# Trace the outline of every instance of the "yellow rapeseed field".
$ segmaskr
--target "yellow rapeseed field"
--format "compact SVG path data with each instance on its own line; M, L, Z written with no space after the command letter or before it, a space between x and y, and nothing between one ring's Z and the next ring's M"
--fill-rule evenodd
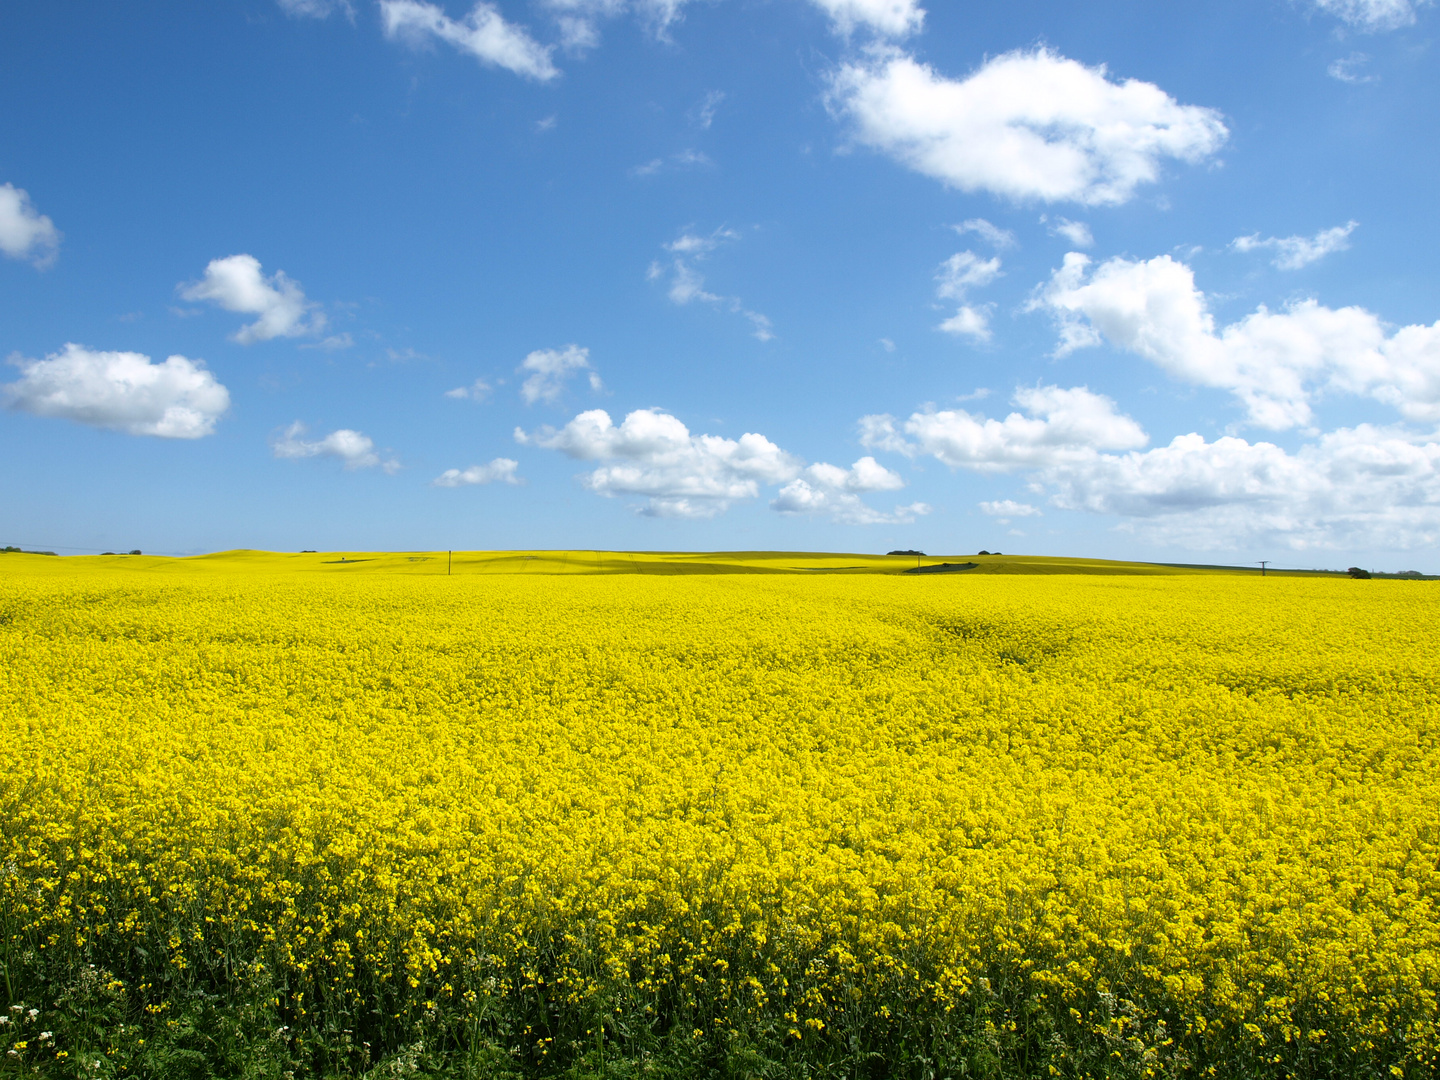
M586 1075L681 1059L718 1075L1429 1076L1440 1061L1440 647L1440 589L1427 583L1222 575L894 575L905 561L830 562L833 573L796 572L654 575L548 556L562 575L465 555L446 577L443 551L368 573L362 555L193 560L4 558L0 565L0 906L6 999L0 1071L139 1075L221 1072L222 1032L280 1073L340 1075L444 1060L480 1075Z

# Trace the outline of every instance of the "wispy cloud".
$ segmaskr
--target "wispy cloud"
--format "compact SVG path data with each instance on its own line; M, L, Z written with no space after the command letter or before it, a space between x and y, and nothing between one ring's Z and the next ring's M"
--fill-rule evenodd
M418 0L379 0L385 36L419 46L434 41L442 41L486 64L541 81L550 81L561 74L550 59L551 47L538 44L524 28L508 23L493 4L480 0L463 20L453 20L438 6Z
M1352 220L1343 225L1324 230L1309 238L1300 236L1261 239L1258 234L1236 238L1231 245L1236 251L1247 253L1260 250L1269 250L1275 253L1271 263L1279 269L1290 270L1299 269L1318 261L1331 253L1348 249L1348 238L1358 226L1358 222Z
M647 271L647 279L653 281L668 281L667 295L673 303L684 306L697 301L731 311L750 321L753 336L762 341L773 340L773 325L768 317L746 307L739 297L718 294L705 288L705 278L697 266L721 246L738 240L741 236L733 230L721 227L708 234L684 232L676 239L662 246L671 257L668 266L662 261L653 261Z

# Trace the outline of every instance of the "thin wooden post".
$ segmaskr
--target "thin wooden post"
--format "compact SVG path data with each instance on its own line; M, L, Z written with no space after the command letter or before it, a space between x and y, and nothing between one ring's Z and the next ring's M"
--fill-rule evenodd
M451 564L453 555L453 551L447 551L447 576L450 576L451 572Z

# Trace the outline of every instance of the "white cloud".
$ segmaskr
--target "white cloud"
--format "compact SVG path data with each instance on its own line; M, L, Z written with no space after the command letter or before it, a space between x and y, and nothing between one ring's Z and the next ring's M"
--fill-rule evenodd
M1050 233L1061 237L1074 247L1091 247L1094 243L1093 235L1088 224L1061 217L1056 217L1053 222L1049 222L1049 229ZM1048 216L1042 215L1041 223L1048 223Z
M1014 233L1009 230L1001 229L984 218L967 219L960 224L952 226L959 234L974 233L998 251L1014 247L1018 244Z
M1139 263L1115 258L1101 265L1087 281L1090 259L1071 252L1033 304L1055 312L1061 327L1061 353L1106 339L1119 347L1134 352L1188 383L1228 390L1242 402L1252 423L1277 430L1307 425L1312 421L1311 398L1323 391L1370 395L1415 420L1440 420L1440 324L1406 326L1388 337L1378 317L1360 307L1329 309L1310 299L1294 303L1281 313L1263 308L1218 331L1204 294L1196 288L1191 268L1167 255Z
M900 428L894 417L879 414L861 419L861 438L866 446L912 455L928 452L946 463L988 473L1022 468L1030 473L1030 487L1060 509L1118 516L1123 529L1142 534L1153 543L1211 550L1236 550L1271 544L1295 550L1414 549L1440 545L1440 445L1436 436L1371 425L1333 431L1291 453L1274 444L1227 436L1209 442L1199 434L1180 435L1165 446L1142 450L1146 436L1132 420L1115 413L1112 401L1085 391L1044 387L1018 393L1015 399L1031 417L1013 413L1002 422L958 412L917 412ZM1032 504L1007 499L980 503L981 511L1002 521L1041 514Z
M477 378L472 384L445 391L446 398L479 402L486 400L492 391L491 385L482 378Z
M355 13L349 0L277 0L282 10L290 16L299 18L303 17L323 19L338 10L353 19Z
M911 168L964 191L986 191L1015 200L1074 201L1091 206L1128 202L1139 185L1156 181L1163 159L1197 162L1215 153L1229 135L1216 110L1180 104L1155 85L1132 79L1119 84L1109 80L1104 67L1090 68L1045 49L1011 52L990 60L964 80L948 79L896 49L873 51L867 61L843 64L831 78L831 107L852 119L857 140L889 154Z
M986 260L967 250L953 255L942 264L937 275L937 296L943 299L963 300L971 287L985 287L1001 274L1001 261L997 256ZM989 317L990 305L977 307L962 304L954 315L940 324L938 329L959 336L969 336L981 341L990 341Z
M550 47L539 45L525 29L507 22L493 4L480 0L462 21L453 20L438 6L418 0L379 0L385 34L392 39L403 39L419 46L433 39L444 41L484 63L542 81L553 79L560 74L550 59Z
M771 320L763 314L746 308L739 297L721 295L705 289L705 278L695 266L722 245L741 238L735 231L722 227L707 235L684 232L677 239L661 246L673 256L669 270L660 262L652 262L647 271L647 280L657 281L669 276L668 298L674 303L682 306L698 301L726 309L745 318L752 326L752 335L762 342L772 340L774 336Z
M355 344L353 335L347 331L342 333L330 335L318 342L300 345L299 349L315 349L327 351L337 351L352 348Z
M861 500L860 493L897 490L904 487L904 480L895 472L878 463L873 457L865 456L848 469L822 462L809 466L804 473L784 486L770 505L773 510L788 514L825 515L837 523L859 525L908 523L932 510L927 504L919 502L897 507L888 513L875 510Z
M747 432L737 440L708 435L693 435L678 418L653 408L631 411L617 427L604 409L582 412L561 429L543 428L532 435L516 428L517 441L560 451L575 459L603 462L581 479L587 488L604 496L631 495L649 498L643 512L652 516L709 517L724 511L730 501L757 497L760 484L784 483L800 473L800 462L761 435Z
M692 122L702 129L710 128L719 107L727 97L723 91L713 90L706 93L699 104L692 110L691 115Z
M879 36L901 38L917 32L922 28L925 13L916 0L812 0L812 2L829 16L837 32L847 36L859 29L867 30Z
M1431 0L1313 0L1314 6L1363 31L1375 32L1389 30L1413 24L1416 20L1416 8L1427 5Z
M318 440L307 440L303 438L307 428L297 420L271 443L274 457L284 459L298 459L325 456L339 458L347 470L380 466L389 474L399 470L399 463L394 460L383 461L375 450L373 439L353 429L339 429Z
M597 46L600 39L598 22L633 13L658 39L667 40L670 27L682 18L684 6L692 0L544 0L544 5L554 13L565 47L576 52ZM847 37L858 31L866 31L879 37L901 38L921 30L925 14L917 0L809 0L813 5L828 16L835 31Z
M1040 516L1042 511L1032 505L1007 499L998 501L983 501L979 505L984 514L1007 519L1017 517Z
M703 236L687 232L683 233L675 240L663 245L665 250L677 255L688 256L700 256L710 253L723 243L740 239L739 234L730 229L721 227L707 236Z
M845 525L907 524L931 512L932 507L923 502L898 505L890 512L878 511L864 503L857 495L829 490L814 485L803 479L796 479L783 487L770 505L771 509L781 513L795 515L826 516L836 523Z
M955 314L938 325L938 329L957 336L967 336L979 341L990 341L992 336L989 324L989 316L992 305L973 306L969 305L961 305Z
M686 149L672 154L667 158L654 158L629 170L630 175L636 177L647 177L657 174L669 164L680 168L701 167L711 167L715 163L703 152L692 149Z
M1117 412L1113 400L1082 387L1066 389L1051 385L1018 389L1012 400L1024 412L1012 412L1002 421L959 410L925 410L914 413L900 428L893 416L871 415L860 420L862 446L910 455L930 454L949 466L989 473L1038 468L1088 456L1101 449L1129 449L1145 445L1149 438L1133 419Z
M986 260L967 250L953 255L942 264L936 278L938 284L936 294L942 298L962 300L971 287L985 287L1001 274L1001 261L997 256Z
M857 460L849 470L823 462L810 465L803 476L816 486L829 490L857 493L898 490L905 486L903 478L897 473L880 464L870 455Z
M2 387L10 407L41 416L62 418L136 435L193 439L212 434L216 421L229 408L229 393L201 363L175 354L161 363L153 363L148 356L131 352L98 352L69 342L61 352L37 361L19 361L22 379Z
M32 204L26 191L7 183L0 185L0 251L11 258L28 259L41 268L49 267L55 261L62 236L48 216L39 213Z
M1292 454L1273 444L1226 436L1209 443L1199 434L1180 435L1167 446L1121 455L1101 455L1066 463L1041 474L1058 507L1125 516L1131 528L1159 541L1201 549L1235 549L1268 542L1297 550L1355 547L1393 549L1432 547L1440 542L1440 443L1399 430L1365 425L1332 432Z
M1378 81L1378 76L1363 74L1361 70L1369 61L1370 57L1363 52L1352 52L1349 56L1335 59L1327 68L1327 74L1331 77L1348 84L1357 85Z
M1297 236L1260 239L1258 234L1236 238L1231 245L1235 250L1245 253L1261 250L1270 250L1276 253L1271 263L1279 269L1288 270L1299 269L1318 261L1332 252L1345 250L1349 248L1348 238L1359 223L1352 220L1343 225L1323 230L1311 238Z
M181 297L193 301L208 300L229 311L260 316L255 322L244 327L233 336L234 341L245 344L281 337L291 337L319 333L328 324L324 314L315 310L316 305L307 301L300 284L279 271L267 279L263 274L260 262L249 254L240 254L210 261L201 281L178 287Z
M514 485L520 482L516 472L519 463L512 459L498 457L484 465L474 465L464 470L448 469L432 482L432 486L445 487L456 487L488 484L498 482Z
M588 381L592 390L598 392L603 388L599 375L589 364L588 349L571 344L559 350L536 350L527 355L519 370L530 373L521 386L521 396L527 404L534 404L538 401L554 404L563 392L567 381L573 375L582 371L588 372Z
M567 50L578 52L597 46L600 40L598 22L632 13L660 40L668 40L668 29L682 17L684 7L688 0L544 0L544 4L554 15L561 32L562 43Z

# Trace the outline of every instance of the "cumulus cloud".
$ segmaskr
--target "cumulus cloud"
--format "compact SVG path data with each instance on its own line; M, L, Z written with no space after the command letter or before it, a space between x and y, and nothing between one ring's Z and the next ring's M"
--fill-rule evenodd
M1051 234L1062 237L1073 247L1081 248L1094 246L1094 238L1088 224L1059 216L1052 221L1045 215L1041 215L1041 224L1048 224L1048 229Z
M1123 516L1130 527L1158 541L1202 549L1233 549L1263 542L1283 545L1297 551L1357 547L1395 549L1433 547L1440 539L1440 443L1396 429L1363 425L1330 433L1292 454L1273 444L1225 436L1210 443L1197 433L1179 436L1166 446L1122 455L1101 454L1046 470L1041 479L1058 507Z
M1348 249L1348 238L1359 223L1352 220L1343 225L1323 230L1311 238L1297 236L1261 239L1258 234L1236 238L1230 245L1236 250L1243 253L1265 250L1275 252L1271 263L1279 269L1288 270L1299 269L1318 261L1330 253Z
M1245 406L1249 422L1276 430L1311 424L1314 395L1325 391L1371 396L1415 420L1440 420L1440 324L1407 326L1388 336L1377 316L1357 306L1331 310L1310 299L1293 303L1280 313L1263 308L1219 330L1189 266L1166 255L1142 262L1112 259L1090 273L1091 261L1084 255L1071 252L1033 303L1056 314L1061 330L1060 353L1107 340L1148 360L1185 382L1228 390Z
M926 13L915 0L811 0L814 4L827 14L838 33L848 36L862 29L883 37L902 38L920 31Z
M445 397L453 399L480 402L486 400L492 391L491 385L482 378L477 378L472 384L445 391Z
M939 324L938 329L957 336L969 337L982 342L989 341L992 337L989 321L992 305L961 305L954 315Z
M836 523L845 525L909 524L932 511L931 505L919 501L894 507L890 512L879 511L867 505L855 494L831 491L814 485L803 479L797 479L784 486L770 505L774 511L793 515L826 516Z
M1115 402L1084 387L1039 386L1017 390L1012 400L1021 409L999 420L961 410L923 410L914 413L902 424L887 414L868 415L860 421L861 443L868 448L913 455L930 454L947 465L987 473L1040 468L1069 460L1085 458L1102 449L1129 449L1145 445L1149 438L1133 419L1117 412Z
M970 288L987 286L1000 274L1001 260L997 257L982 259L969 250L953 255L942 264L936 276L938 297L963 302ZM989 326L989 305L973 306L962 303L955 315L942 322L937 329L959 336L968 336L987 342L991 337Z
M480 0L463 20L453 20L438 6L418 0L380 0L382 23L387 37L422 45L438 39L486 64L541 81L551 80L561 74L550 59L551 48L537 43L524 28L508 23L493 4Z
M281 270L266 278L258 259L247 253L213 260L207 265L204 276L199 282L178 286L182 298L193 301L211 301L227 311L260 316L255 322L245 326L233 336L233 340L245 344L277 338L317 334L325 328L327 320L314 303L308 302L300 285Z
M546 427L531 435L517 428L516 441L559 451L576 459L603 463L581 478L587 488L603 496L632 495L648 499L641 512L651 516L703 518L723 512L731 501L758 497L760 484L784 483L800 473L800 462L760 434L746 433L737 440L708 435L693 435L678 418L657 409L631 411L617 427L604 409L581 413L559 430Z
M588 349L571 343L562 349L537 350L528 354L518 370L530 373L521 386L521 396L528 405L538 402L555 403L563 392L570 377L582 371L588 372L588 381L592 390L597 392L603 388L599 374L590 366Z
M974 233L997 250L1007 249L1017 246L1017 239L1012 231L999 228L984 218L973 218L951 227L961 234Z
M795 515L825 516L837 523L857 525L909 523L932 510L930 505L920 502L897 506L889 513L876 510L864 503L860 497L861 493L897 490L905 486L900 475L880 464L870 455L858 460L848 469L822 462L809 466L804 473L784 486L769 506L778 512Z
M675 240L662 246L671 257L669 267L660 261L652 262L647 272L647 279L653 281L668 281L667 295L672 302L682 306L698 301L728 310L743 317L751 324L753 336L763 342L774 338L771 320L761 313L748 309L739 297L718 294L705 289L705 278L696 266L722 245L739 239L739 234L723 226L708 235L684 232Z
M1395 29L1414 24L1416 20L1416 9L1427 5L1431 0L1312 0L1317 9L1332 15L1361 31L1376 32Z
M516 474L518 462L512 459L497 457L487 464L481 465L474 465L464 470L454 468L446 470L431 483L434 487L454 487L482 485L498 482L514 485L521 482Z
M21 379L2 388L9 407L41 416L62 418L136 435L193 439L212 434L216 421L229 408L229 393L201 363L175 354L159 364L139 353L94 351L70 342L61 351L42 360L20 360Z
M938 297L949 299L963 300L970 288L987 286L1001 273L1001 260L997 257L982 259L973 252L968 250L954 254L942 264L936 276Z
M1111 402L1087 391L1042 387L1016 394L1028 417L1014 412L1002 422L959 412L919 411L902 425L889 415L865 416L860 425L864 445L906 455L931 454L948 464L983 472L1026 471L1033 492L1047 495L1055 508L1121 517L1121 528L1144 535L1151 542L1203 550L1235 550L1266 543L1295 550L1416 549L1440 544L1440 441L1396 427L1362 425L1327 433L1291 452L1269 442L1226 436L1210 441L1195 433L1175 437L1168 445L1145 449L1146 435L1129 418L1117 415ZM980 503L981 511L1003 521L1042 513L1034 504L1007 499Z
M55 261L62 236L48 216L39 213L33 205L27 192L7 183L0 185L0 251L12 258L29 260L39 268L49 267Z
M1133 79L1112 83L1104 67L1090 68L1043 48L1008 53L990 60L964 80L949 79L897 49L873 51L866 60L844 64L832 75L829 98L833 110L851 119L856 140L892 156L914 170L965 191L987 191L1013 200L1072 201L1090 206L1126 203L1140 185L1156 181L1164 159L1197 162L1217 152L1229 133L1216 110L1180 104L1156 86Z
M303 423L296 421L271 442L274 457L282 459L299 459L325 456L337 458L349 470L379 466L388 474L399 470L399 463L393 459L383 461L375 449L373 439L353 429L338 429L318 440L304 439L307 429Z

